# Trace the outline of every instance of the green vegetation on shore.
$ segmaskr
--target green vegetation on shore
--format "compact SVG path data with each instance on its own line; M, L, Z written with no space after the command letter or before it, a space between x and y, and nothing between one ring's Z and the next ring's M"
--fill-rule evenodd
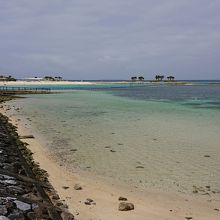
M0 75L0 81L16 81L16 79L10 75L8 76Z

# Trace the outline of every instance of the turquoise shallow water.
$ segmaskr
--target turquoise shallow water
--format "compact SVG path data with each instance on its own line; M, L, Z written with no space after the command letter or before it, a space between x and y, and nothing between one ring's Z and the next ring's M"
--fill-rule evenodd
M16 101L22 108L21 114L32 119L32 124L47 141L48 147L52 155L55 155L58 160L69 168L73 168L112 179L116 179L131 186L143 189L153 188L165 191L172 191L186 193L191 193L194 185L203 187L209 186L216 191L220 190L220 115L218 95L219 89L211 88L201 96L200 90L190 91L181 87L172 89L165 87L159 90L154 89L146 91L137 88L127 91L121 88L115 89L108 88L100 89L73 90L58 94L38 95ZM156 96L156 92L161 94Z

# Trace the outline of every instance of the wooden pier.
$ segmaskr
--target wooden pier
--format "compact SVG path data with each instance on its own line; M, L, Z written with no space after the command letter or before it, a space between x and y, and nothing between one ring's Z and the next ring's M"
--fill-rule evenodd
M51 89L49 88L33 87L24 87L16 86L18 87L8 86L0 86L0 93L1 95L16 94L31 94L29 93L34 94L46 94L51 92Z

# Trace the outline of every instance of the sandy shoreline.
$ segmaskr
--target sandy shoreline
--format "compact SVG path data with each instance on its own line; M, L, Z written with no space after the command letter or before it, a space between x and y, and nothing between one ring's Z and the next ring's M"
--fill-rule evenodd
M87 85L104 84L109 84L113 83L116 84L120 83L121 84L125 84L130 83L129 81L113 82L98 82L78 81L24 81L18 80L20 81L0 81L0 86L26 86L30 85L32 86L37 85L35 86L44 85L78 85Z
M166 81L168 80L160 81L153 80L137 81L124 80L118 81L83 81L85 80L79 81L50 81L38 80L28 81L22 80L18 80L16 81L0 81L0 86L15 86L13 87L20 86L61 86L70 85L68 86L75 85L90 85L109 84L142 84L161 85L167 85L190 86L195 84L195 82L191 81ZM220 83L218 82L211 82L210 81L209 86L220 86Z
M138 192L123 186L124 185L114 185L107 183L95 178L89 178L77 172L71 173L57 163L48 153L37 136L33 139L24 139L29 145L30 150L34 153L33 158L40 164L41 168L47 171L49 175L49 179L51 183L57 191L61 198L68 204L70 212L74 214L77 219L82 220L96 220L100 219L105 220L143 220L152 219L156 220L169 219L177 220L182 219L186 219L186 217L190 217L201 220L211 219L216 220L220 218L220 211L216 210L220 208L220 202L211 200L208 196L201 197L180 195L160 192L153 192L149 190L148 192ZM24 117L16 115L16 107L9 107L13 110L6 111L8 104L6 103L4 108L0 110L4 114L10 117L12 123L18 127L18 132L20 136L34 134L29 121ZM128 198L128 201L133 203L135 207L134 211L122 212L118 211L119 195ZM95 201L96 205L85 205L84 202L88 197ZM78 191L74 189L74 184L80 184L83 189ZM63 187L65 186L70 188L65 189Z
M19 86L36 85L86 85L95 84L91 82L86 82L82 81L78 82L79 81L70 82L72 81L4 81L6 82L1 81L0 84L0 86Z
M141 81L132 82L128 80L126 81L92 81L94 82L88 81L23 81L20 80L16 81L0 81L0 86L42 86L49 86L47 85L53 86L72 85L89 85L108 84L128 84L132 83L137 84L150 84L157 85L161 84L174 85L192 85L192 83L181 82L177 82L159 81L149 81L139 82Z

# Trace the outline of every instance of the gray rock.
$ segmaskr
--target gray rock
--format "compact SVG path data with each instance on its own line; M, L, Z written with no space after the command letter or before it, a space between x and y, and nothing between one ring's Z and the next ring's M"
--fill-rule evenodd
M16 210L16 211L8 216L9 219L12 220L25 220L25 218L22 212Z
M62 209L68 209L69 208L67 204L64 204L59 207Z
M18 170L14 167L10 165L6 164L4 164L3 169L8 171L11 172L17 173Z
M31 205L17 200L13 201L16 203L18 209L23 210L21 211L26 211L31 209Z
M15 185L18 183L14 180L0 180L0 184L1 183L5 185L9 184L10 185Z
M36 216L42 216L43 214L47 214L47 212L46 208L43 209L39 207L36 207L33 209L33 213L34 212Z
M5 206L1 205L0 206L0 215L6 215L7 214L7 210Z
M125 211L134 210L134 204L132 203L123 202L119 203L119 205L118 210L121 211Z
M74 187L75 190L82 190L82 188L79 184L75 184Z
M20 187L16 186L8 186L8 188L10 191L10 193L17 194L24 194L25 191Z
M60 206L64 205L63 202L59 201L57 201L56 204L56 206L60 207Z
M16 169L21 169L22 167L21 163L17 162L14 162L13 165Z
M37 197L37 196L32 193L30 193L22 195L22 197L33 200L34 201L42 201L42 198Z
M58 194L56 194L52 196L52 199L57 200L61 199L60 198Z
M70 213L66 212L62 212L61 215L62 219L65 220L74 220L75 219L73 215Z
M28 218L31 219L36 219L37 217L35 212L28 212L27 215Z
M2 178L6 180L15 180L15 178L7 175L1 175Z
M4 216L0 216L0 220L10 220L10 219Z
M16 205L17 204L12 201L7 201L5 204L5 206L8 212L10 213L15 209L17 208Z

